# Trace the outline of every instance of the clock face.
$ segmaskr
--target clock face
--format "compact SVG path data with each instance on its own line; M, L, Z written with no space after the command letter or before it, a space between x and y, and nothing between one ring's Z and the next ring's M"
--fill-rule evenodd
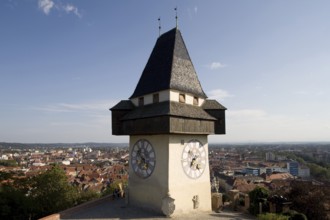
M142 178L146 178L150 176L154 170L156 161L156 157L154 149L150 143L150 142L144 139L139 139L134 145L132 149L131 156L131 165L133 170L136 174L137 175Z
M200 177L203 173L206 167L207 159L207 155L202 143L197 140L192 140L188 142L184 148L182 155L182 159L181 160L183 169L187 176L191 178L196 179Z

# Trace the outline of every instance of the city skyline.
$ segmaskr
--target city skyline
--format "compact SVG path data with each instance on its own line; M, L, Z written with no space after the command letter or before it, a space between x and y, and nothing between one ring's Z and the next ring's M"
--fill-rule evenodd
M215 99L229 109L226 111L227 135L209 136L209 143L237 142L330 141L330 102L329 98L330 64L330 27L328 10L330 3L322 0L314 1L230 1L165 1L160 2L146 1L133 2L72 0L73 1L51 0L5 0L0 3L0 22L2 29L0 37L0 142L50 143L55 142L128 142L128 136L111 136L111 112L108 110L120 100L129 98L132 94L159 34L158 18L161 17L161 33L165 33L176 26L174 7L178 9L178 25L203 88L209 99Z

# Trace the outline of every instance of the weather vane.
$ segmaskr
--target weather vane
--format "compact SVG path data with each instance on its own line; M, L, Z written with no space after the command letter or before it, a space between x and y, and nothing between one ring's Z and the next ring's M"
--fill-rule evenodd
M178 16L177 9L178 11L177 5L174 9L176 13L175 20L176 18L176 28L178 28Z
M158 20L159 26L159 37L161 34L161 18L159 16Z

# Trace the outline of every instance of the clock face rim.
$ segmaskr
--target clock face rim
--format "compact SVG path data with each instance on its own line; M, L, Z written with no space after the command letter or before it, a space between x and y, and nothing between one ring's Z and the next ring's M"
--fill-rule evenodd
M207 162L207 153L205 148L201 141L197 139L192 139L186 143L183 149L181 159L181 164L184 172L188 177L192 179L196 179L200 178L203 174L206 168ZM195 145L198 144L198 146ZM188 152L190 151L191 153Z
M145 179L151 176L154 171L156 164L156 154L154 148L150 142L146 139L138 139L132 147L131 154L130 163L132 167L133 172L139 177ZM138 152L140 149L140 153ZM146 166L146 168L142 167Z

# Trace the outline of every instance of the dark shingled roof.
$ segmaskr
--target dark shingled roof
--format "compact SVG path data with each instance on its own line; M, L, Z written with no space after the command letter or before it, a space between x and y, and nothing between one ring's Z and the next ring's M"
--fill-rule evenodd
M207 110L216 109L221 109L226 110L226 107L225 107L215 100L205 100L202 106L200 106L204 109L209 109Z
M189 93L202 98L207 98L201 86L184 42L180 31L176 28L174 28L159 37L142 74L134 92L130 99L148 94L158 92L163 90L172 89L187 93Z
M138 107L130 112L122 118L124 119L122 120L128 120L146 118L162 116L176 116L180 117L189 118L209 120L216 120L215 118L211 116L207 113L201 108L197 106L194 106L176 102L172 102L166 101L167 102L162 102L154 104Z
M134 106L130 100L121 100L120 102L110 109L111 110L130 110L134 108Z

